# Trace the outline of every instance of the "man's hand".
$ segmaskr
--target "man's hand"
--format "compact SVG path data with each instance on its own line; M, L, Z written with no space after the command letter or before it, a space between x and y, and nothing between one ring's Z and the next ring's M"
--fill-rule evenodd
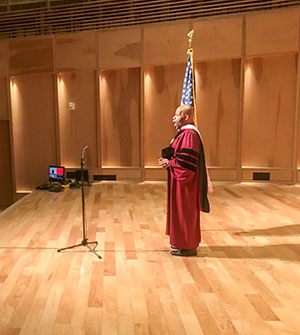
M169 167L169 160L166 158L160 158L158 161L159 166L165 169Z
M208 192L206 193L211 194L214 192L213 187L213 185L211 181L209 179L208 184Z

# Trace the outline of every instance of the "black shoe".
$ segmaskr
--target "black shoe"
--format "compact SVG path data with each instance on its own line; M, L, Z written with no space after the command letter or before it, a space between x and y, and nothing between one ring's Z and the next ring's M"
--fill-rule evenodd
M186 256L184 257L191 256L197 256L197 249L176 249L178 250L170 251L171 255L176 256Z
M169 246L173 249L178 249L176 246L171 245Z

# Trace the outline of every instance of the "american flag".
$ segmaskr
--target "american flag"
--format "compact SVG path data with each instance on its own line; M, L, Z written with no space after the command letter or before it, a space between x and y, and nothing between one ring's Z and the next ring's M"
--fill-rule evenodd
M188 58L183 87L181 102L181 105L189 105L194 106L194 97L193 99L194 93L194 89L193 80L194 82L193 73L193 67L192 60L189 50L188 53Z

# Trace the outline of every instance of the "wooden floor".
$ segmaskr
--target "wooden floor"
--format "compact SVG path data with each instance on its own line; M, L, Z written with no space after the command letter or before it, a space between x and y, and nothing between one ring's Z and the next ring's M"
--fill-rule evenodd
M212 210L210 214L201 214L203 241L198 250L198 257L183 258L171 256L167 237L165 231L166 183L136 183L102 182L85 188L89 241L98 240L97 252L104 258L100 260L84 246L60 253L56 249L82 242L81 190L66 190L60 193L52 193L45 191L35 191L0 214L0 335L30 334L50 335L71 334L205 334L209 335L240 334L251 335L300 334L300 187L272 184L216 184L214 194L210 197Z

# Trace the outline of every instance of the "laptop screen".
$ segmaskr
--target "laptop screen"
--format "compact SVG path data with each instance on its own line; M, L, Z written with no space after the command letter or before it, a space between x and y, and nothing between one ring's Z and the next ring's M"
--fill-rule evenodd
M65 168L61 166L49 166L49 181L52 182L56 182L63 183L65 180Z

